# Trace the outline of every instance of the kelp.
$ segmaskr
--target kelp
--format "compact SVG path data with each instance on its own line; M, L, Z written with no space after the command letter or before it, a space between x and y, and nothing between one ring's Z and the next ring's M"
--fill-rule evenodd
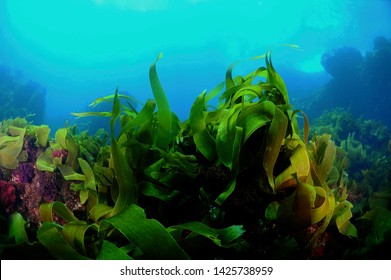
M391 231L391 211L381 206L377 206L372 209L364 214L360 219L370 222L370 229L369 233L365 236L365 242L369 249L371 249L376 246L378 246L384 243L385 239L389 238Z
M336 150L334 142L330 140L330 135L323 135L320 137L314 136L311 142L306 161L301 162L308 162L310 169L306 168L307 172L306 177L296 178L297 189L289 196L284 199L279 203L274 202L266 209L266 216L278 219L284 224L291 224L296 230L305 228L318 223L322 222L313 235L309 244L313 244L316 240L318 236L324 232L332 221L336 224L340 233L352 237L357 237L357 230L349 221L352 216L351 210L352 204L346 200L346 186L341 182L338 188L332 190L327 184L327 179L333 167ZM339 193L341 187L344 191L340 197Z
M336 170L335 163L336 147L328 134L313 138L308 150L307 143L309 131L309 122L304 113L304 140L300 137L296 116L299 110L290 111L288 94L284 83L273 67L269 54L265 54L266 68L260 68L245 77L232 78L233 63L226 72L226 90L221 94L218 108L213 111L208 111L205 102L205 93L201 94L196 100L191 110L190 121L190 127L193 133L195 145L201 154L208 160L216 164L224 164L231 172L231 177L225 190L214 201L219 205L223 205L225 201L241 184L236 181L244 169L250 168L249 161L239 160L247 154L258 155L253 163L258 169L261 190L275 194L282 193L287 188L294 189L293 193L282 200L271 202L266 212L266 217L273 217L292 230L302 230L318 223L323 222L310 239L310 247L314 243L318 236L323 233L331 222L335 222L340 233L349 236L357 237L357 229L348 221L352 216L351 210L352 204L336 195L327 184L330 173L335 174ZM257 134L259 145L250 147L246 143ZM266 83L262 79L256 81L254 77L266 77ZM267 182L262 178L267 177Z
M48 171L52 172L58 167L64 165L71 167L75 172L79 167L78 163L79 147L75 141L74 137L69 133L69 128L61 128L56 131L54 141L50 141L50 147L45 150L45 152L40 155L37 160L37 167L39 171Z
M309 124L307 116L299 110L292 110L285 84L273 66L269 52L255 59L265 59L266 67L261 67L244 76L231 76L235 63L228 68L224 81L209 92L203 91L195 100L190 110L189 119L183 122L172 112L156 71L156 65L162 55L151 65L149 74L154 100L148 99L139 112L132 105L128 96L119 94L118 86L114 94L96 99L92 106L105 102L112 102L112 112L96 112L72 113L78 117L106 116L110 120L110 135L101 132L94 137L85 133L77 133L74 127L57 129L54 139L48 139L49 145L37 160L38 171L60 172L63 178L71 183L72 190L77 192L85 213L72 213L63 202L49 202L41 205L40 210L43 223L37 234L38 239L54 257L62 259L188 259L192 254L187 244L204 239L221 248L230 249L248 245L244 234L249 226L248 220L272 220L283 233L289 232L302 247L312 250L324 232L333 224L343 236L357 237L357 230L351 222L353 206L348 200L346 183L343 179L343 167L337 160L337 148L329 135L314 136L308 144ZM48 130L43 127L37 130L37 143L43 147ZM234 212L245 214L243 225L230 220ZM253 202L251 206L240 208L242 197L248 197ZM299 128L298 117L300 113L304 120L303 134ZM207 104L214 98L218 98L217 108ZM206 181L212 178L217 184Z
M204 109L206 105L205 93L204 93L197 97L191 108L190 113L189 124L192 131L193 135L194 142L197 148L207 159L211 161L215 160L217 156L216 143L216 139L212 137L209 130L207 128L206 116L204 114Z
M217 230L211 228L204 224L194 222L170 227L166 228L156 220L147 218L142 208L134 204L130 206L122 212L111 217L103 219L94 223L89 223L77 219L63 203L59 202L52 202L54 203L43 204L40 208L41 215L44 222L38 233L38 238L43 245L57 258L62 259L86 259L90 257L91 252L87 252L87 246L84 240L91 239L95 234L96 242L92 244L94 248L92 252L98 252L96 258L103 259L108 256L111 259L122 259L131 258L115 245L115 240L119 238L113 230L114 228L127 239L130 245L136 247L131 251L136 252L133 258L162 259L189 259L187 255L179 245L178 245L181 240L174 237L179 235L174 233L179 230L188 230L212 240L217 246L227 246L244 233L240 226L235 226ZM53 222L53 216L54 214L64 220L65 224L61 226ZM87 231L95 233L92 237ZM110 252L105 252L105 250L110 250Z
M205 92L198 96L190 111L190 126L196 147L208 160L217 164L220 162L232 171L233 177L225 194L216 201L221 205L235 187L235 181L238 174L234 166L239 166L239 162L242 148L248 139L262 129L267 129L268 131L260 145L254 148L264 150L252 151L256 154L263 153L263 168L268 178L271 191L275 193L274 174L274 168L283 140L286 136L288 123L286 102L288 102L288 94L282 80L275 71L270 60L270 54L256 58L266 58L268 68L260 68L244 77L232 78L233 63L228 69L226 75L226 90L221 93L219 107L213 111L207 111ZM260 77L266 77L266 82L256 79Z
M151 86L157 105L158 109L157 114L157 118L153 128L154 130L154 145L162 149L167 149L173 138L174 133L171 119L172 115L167 98L161 85L156 71L156 63L162 58L162 52L156 60L150 67L149 76Z
M0 134L0 167L11 169L15 169L18 165L19 161L18 158L22 150L24 141L24 137L26 132L26 128L22 128L11 126L9 126L6 134Z
M27 223L26 221L20 213L16 212L16 213L11 214L9 218L9 231L8 236L13 239L14 239L15 244L28 243L29 243L29 240L25 227Z
M121 128L116 139L114 128L116 122L128 109L121 107L118 91L113 95L113 109L110 114L111 140L111 147L107 158L92 168L86 160L78 157L78 169L74 168L66 162L60 161L53 165L53 170L58 167L65 180L75 181L72 185L74 190L80 192L80 203L88 202L89 217L94 223L83 221L71 215L64 204L57 202L41 205L41 216L44 221L43 231L38 232L39 238L49 251L55 250L48 239L52 233L54 238L65 248L63 253L54 252L55 256L61 258L77 258L90 257L91 253L84 241L94 236L97 243L93 252L95 257L101 259L107 256L122 259L133 252L137 252L129 258L163 258L184 259L189 258L178 244L181 240L173 238L170 233L173 229L168 230L155 220L146 219L143 209L136 205L139 194L136 184L135 165L132 161L133 156L137 159L136 151L128 150L133 145L147 145L149 151L160 154L161 160L151 163L150 167L145 169L144 179L149 183L149 192L144 186L143 193L157 197L164 200L164 196L153 183L158 181L160 186L175 187L177 175L172 176L173 172L180 172L186 177L195 178L198 168L194 163L195 157L185 155L178 151L170 151L169 147L174 144L174 136L171 132L179 132L178 119L168 109L164 93L157 78L156 70L151 65L151 83L157 99L157 113L154 112L155 104L153 100L148 100L140 112L129 116L125 122L121 122ZM53 152L55 145L67 150L67 137L71 137L68 130L64 129L58 131L49 151ZM119 231L130 243L134 248L126 254L111 241L112 236L117 236ZM230 243L242 235L243 231L239 231L234 235L228 229L226 234L223 230L219 235ZM61 226L55 226L52 217L54 213L65 220L65 224ZM114 205L110 204L110 200L103 199L106 186L111 193ZM207 237L204 232L213 230L204 224L201 231L194 229L197 234ZM218 241L217 230L214 239L217 245L222 246ZM107 178L105 187L97 183ZM97 181L94 176L97 171L101 171L107 175L97 173ZM43 156L38 161L42 167ZM186 228L186 226L178 225L177 228ZM168 127L170 134L164 133ZM88 114L76 114L83 117ZM106 248L111 252L103 252ZM88 116L100 115L95 113ZM108 169L113 173L107 174ZM165 170L164 174L159 170ZM79 147L82 142L78 141ZM159 115L160 110L164 111ZM165 241L161 242L164 236Z

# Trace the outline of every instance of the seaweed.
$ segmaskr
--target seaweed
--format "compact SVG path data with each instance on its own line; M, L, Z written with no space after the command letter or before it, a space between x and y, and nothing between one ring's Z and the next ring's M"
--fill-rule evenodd
M225 81L209 92L204 91L194 100L188 120L181 122L171 110L157 74L156 65L162 55L150 66L150 82L155 100L148 99L139 111L133 106L129 96L115 92L92 103L108 102L112 104L112 111L73 113L77 117L106 117L110 125L110 133L100 132L93 136L85 132L79 133L75 127L60 128L53 139L45 139L48 130L42 127L29 134L39 151L35 155L36 170L30 183L20 183L33 185L38 177L50 179L56 178L62 187L67 187L67 196L55 186L41 191L52 192L40 200L39 218L31 219L31 213L25 211L15 224L21 235L8 234L7 248L18 249L21 245L44 249L57 259L115 259L280 258L292 256L300 258L320 258L337 257L328 248L337 240L361 240L361 230L351 198L351 184L346 175L349 170L346 157L367 156L352 134L347 140L339 139L337 145L330 134L310 135L309 119L303 111L292 108L286 86L272 64L271 55L267 53L254 59L265 59L265 65L246 75L233 77L232 72L236 62L227 69ZM375 218L366 239L369 247L385 242L385 236L374 245L370 238L379 225ZM7 202L7 215L15 209L18 213L18 198L13 203ZM216 107L207 104L214 98L219 98ZM303 118L304 128L299 128L299 118ZM368 213L362 219L371 220L373 215ZM26 229L33 224L36 230L32 232ZM27 138L21 137L22 148ZM385 201L371 200L377 205ZM31 131L30 124L26 124L26 131ZM285 247L287 252L276 253ZM378 199L383 193L375 192ZM69 192L73 194L71 205ZM24 229L30 237L25 238ZM18 162L11 168L16 170Z

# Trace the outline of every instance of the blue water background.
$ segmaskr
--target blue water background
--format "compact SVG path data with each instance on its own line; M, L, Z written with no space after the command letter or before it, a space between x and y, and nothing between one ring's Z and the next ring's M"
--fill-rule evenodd
M226 70L232 62L259 55L271 49L275 66L287 83L291 100L303 100L303 96L311 96L313 90L325 84L331 77L323 68L320 62L321 56L331 49L349 46L356 48L364 55L373 48L373 39L378 36L391 37L391 2L384 0L321 0L317 1L265 0L216 1L206 0L158 0L136 1L106 0L0 0L0 63L21 71L26 79L35 81L47 88L44 122L54 130L64 126L67 120L71 125L76 119L69 113L84 111L95 98L113 93L116 86L143 102L153 97L148 78L149 68L160 52L164 54L157 66L160 80L164 88L172 110L183 120L187 119L193 99L205 89L210 90L224 79ZM241 61L234 70L234 74L244 74L264 65L264 61ZM290 44L298 45L300 49L285 46ZM388 112L384 112L384 119L388 118ZM295 104L299 109L301 104Z

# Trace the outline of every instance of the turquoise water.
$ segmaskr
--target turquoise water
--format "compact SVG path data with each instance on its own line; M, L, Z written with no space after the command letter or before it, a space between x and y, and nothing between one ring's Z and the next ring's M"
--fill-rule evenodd
M391 120L389 112L391 101L391 1L329 0L284 1L260 0L256 1L168 0L127 1L121 0L0 0L0 257L22 259L112 259L145 258L170 259L391 259ZM94 117L77 119L72 113L87 110L105 111L113 118ZM217 97L206 103L212 95L199 95L205 90L209 91L219 84L221 92L219 107L213 109ZM88 105L96 99L114 93L119 92L92 110ZM288 92L275 70L280 74L287 86Z
M197 95L205 89L210 89L224 79L225 71L232 62L265 53L268 49L273 51L273 61L287 83L292 99L304 96L312 89L323 85L330 77L324 70L320 62L322 54L331 49L349 46L356 48L363 54L373 49L373 41L376 36L391 37L391 5L389 1L337 1L291 1L251 0L237 1L181 0L147 1L103 0L40 0L36 1L22 0L3 0L0 4L0 63L22 72L24 80L32 80L46 88L44 108L40 121L54 128L64 127L65 121L75 122L70 112L86 110L88 104L96 98L112 93L117 84L120 90L126 91L143 102L152 96L148 79L149 66L162 51L165 57L158 63L158 72L172 108L182 120L186 120L191 105ZM242 63L235 69L236 73L244 73L264 64L263 61ZM299 49L284 46L288 44L299 45Z

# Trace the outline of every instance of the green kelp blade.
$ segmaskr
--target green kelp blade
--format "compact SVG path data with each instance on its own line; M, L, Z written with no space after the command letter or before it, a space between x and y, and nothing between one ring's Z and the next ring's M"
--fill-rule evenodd
M297 179L301 182L306 182L308 177L310 174L310 161L308 153L306 148L304 144L301 140L298 135L293 135L289 141L289 145L292 146L292 153L289 158L290 164L287 168L275 177L275 189L277 190L282 189L288 187L292 187L297 185Z
M242 89L248 86L249 85L243 84L237 84L239 85L235 85L232 87L223 92L219 97L218 102L218 108L222 108L220 107L227 108L230 103L230 101L235 94L236 93Z
M20 213L17 212L12 214L9 217L9 231L8 236L12 238L13 237L16 244L24 243L28 243L29 241L26 231L25 227L27 223L26 221Z
M132 260L132 258L125 252L120 248L119 248L114 244L106 240L103 240L102 244L101 249L97 257L97 260Z
M226 90L228 90L234 87L235 85L235 83L232 76L232 72L234 67L238 62L238 61L236 62L231 64L227 70L226 73L226 78L225 82L226 86Z
M93 220L94 222L98 223L100 219L104 218L113 211L113 207L103 204L97 204L93 206L93 207L89 212L89 219Z
M181 234L175 234L175 231L179 231L182 232L183 230L187 230L192 232L203 236L213 241L216 245L221 246L221 241L218 237L218 234L216 229L211 228L208 226L200 222L190 222L182 224L171 226L167 229L172 235L177 236L178 240L179 241Z
M318 223L328 215L331 209L329 200L327 198L327 194L325 190L323 188L314 186L314 188L316 192L317 197L319 197L324 200L323 201L320 205L315 208L311 209L311 223L314 224Z
M314 135L311 141L311 145L310 147L311 152L313 155L316 167L321 163L324 157L326 149L328 144L331 139L331 135L325 133L320 136Z
M40 242L45 246L54 257L60 260L87 260L90 259L86 257L77 252L65 239L61 232L59 227L56 223L44 222L37 232L37 237Z
M26 128L9 127L10 131L12 128L11 136L4 135L0 138L4 139L8 139L2 143L3 148L0 148L0 166L9 169L15 169L19 163L18 159L17 159L22 150L24 141L24 137L26 130Z
M119 137L124 133L132 132L131 131L131 130L137 127L150 120L151 119L153 114L156 107L156 104L154 100L150 99L149 98L144 106L134 119L126 123L127 124L122 127Z
M78 163L82 170L83 174L80 174L74 171L72 167L67 165L63 165L57 166L63 176L65 180L84 181L81 183L72 183L72 190L79 191L80 204L84 204L90 196L96 196L97 192L95 177L92 169L86 160L82 159L83 158L78 158ZM88 201L92 203L92 200Z
M205 237L213 241L217 245L221 247L228 247L233 241L237 239L243 235L245 231L242 226L236 225L230 226L226 228L220 229L215 229L208 226L200 222L191 222L168 227L168 231L174 235L174 231L181 230L179 231L187 230L191 232ZM176 235L179 236L181 235Z
M41 219L45 222L53 222L53 213L55 213L67 222L75 221L79 221L78 220L65 204L61 202L55 201L56 202L45 203L40 205L39 210Z
M288 196L281 201L277 211L277 218L282 226L294 231L298 230L302 230L306 228L311 225L311 209L313 206L313 202L315 201L316 195L315 189L311 186L307 184L300 184L299 182L298 186L291 195Z
M320 180L325 181L326 181L333 167L334 162L336 154L336 146L334 142L330 139L327 143L327 145L324 151L323 156L321 162L317 166L316 170Z
M236 126L238 116L241 108L241 104L236 104L235 106L229 109L227 117L221 120L220 125L219 123L216 139L216 147L219 158L226 167L232 169L233 151L240 148L241 143L237 141L235 144L235 139L237 128L237 124ZM239 147L235 147L234 144L239 145Z
M238 60L230 65L226 72L226 90L228 90L234 87L235 86L235 82L233 78L232 77L232 72L235 65L241 61L242 60ZM255 60L263 58L268 54L264 54L266 55L262 55L248 58L245 60ZM249 74L247 78L251 80L258 74L258 70L254 71L250 76Z
M86 160L82 159L83 158L78 158L78 161L81 168L85 177L84 190L89 190L96 191L96 185L94 173L92 169Z
M61 128L57 130L55 134L55 143L59 145L63 149L67 149L66 140L67 135L68 133L68 129L66 128Z
M138 194L136 185L135 181L133 177L133 173L115 137L114 130L114 125L120 114L120 103L117 91L114 99L112 112L112 116L110 121L111 133L111 151L115 174L118 183L119 193L112 212L112 215L115 215L120 212L127 208L128 206L137 202Z
M295 201L293 206L292 215L294 217L298 224L310 226L312 223L312 213L311 211L315 204L316 192L315 188L311 185L306 183L300 183L299 181L296 191Z
M156 101L158 109L157 132L154 136L156 146L162 149L167 150L169 145L172 140L172 127L171 112L168 101L165 94L158 77L156 69L156 63L163 57L161 52L158 57L154 63L150 66L149 76L150 82L154 97Z
M205 105L205 93L203 93L197 97L191 108L189 120L191 129L193 133L194 142L198 150L210 161L214 161L217 157L216 144L215 139L211 135L208 130L206 124L204 111Z
M286 132L288 123L288 120L284 113L276 106L275 108L274 116L271 123L267 133L266 140L266 146L264 154L263 162L263 166L269 182L273 192L275 192L274 171L274 167L278 157L280 150L282 144L285 137Z
M389 238L389 234L391 230L391 211L383 207L379 206L375 206L373 209L367 212L362 216L358 219L363 219L367 220L371 223L371 227L368 233L365 238L365 242L368 247L371 248L379 245Z
M178 151L172 152L166 152L162 150L161 151L161 156L165 159L167 168L171 168L172 167L176 169L180 170L189 176L195 176L197 175L199 166L198 166L196 157L193 155L185 155Z
M86 181L85 180L85 175L75 172L71 166L67 165L59 165L57 167L65 180Z
M78 112L80 113L71 112L72 115L80 118L81 117L109 117L111 116L111 112Z
M205 103L209 102L210 100L214 98L219 94L220 94L224 87L225 83L226 82L222 82L219 84L214 88L207 94L206 93L205 99Z
M269 124L272 121L274 113L274 104L269 101L264 102L260 102L253 105L249 105L244 108L243 109L238 117L237 121L237 125L243 128L243 143L247 141L250 136L257 130L262 127Z
M154 219L147 219L144 210L140 207L133 204L122 212L108 219L102 220L100 224L100 231L106 231L110 225L117 229L120 232L132 243L143 252L145 258L166 260L171 259L190 259L184 251L176 242L174 239L164 226Z
M314 181L320 182L321 183L321 187L324 191L325 192L320 192L320 189L316 188L317 194L317 195L321 195L322 193L325 197L325 201L322 203L325 203L326 207L326 215L323 220L323 223L316 231L308 244L311 247L316 241L319 235L323 233L326 230L330 223L334 215L334 210L336 206L336 202L335 197L333 193L328 186L324 181L319 180L317 173L313 166L311 166L311 173L313 177ZM311 218L313 221L318 220L316 219L314 211L317 211L317 209L312 209ZM320 216L322 212L319 211Z
M227 198L231 195L234 190L236 186L236 183L237 177L239 173L239 162L240 150L242 141L243 129L240 127L236 126L235 134L234 138L232 154L232 158L231 177L230 181L226 189L219 195L215 201L218 205L222 205Z
M165 202L169 203L178 197L183 196L184 194L174 189L169 189L160 187L156 184L149 182L145 182L142 188L142 192L144 196L150 196L155 197Z
M334 215L336 220L336 224L338 229L341 234L351 237L358 237L358 235L356 227L351 223L350 224L350 220L353 216L351 209L353 208L353 204L348 201L345 200L337 205L334 210Z
M310 126L309 119L307 115L301 110L294 110L292 113L292 120L297 113L301 113L303 117L304 121L303 134L303 141L306 148L308 145L308 141ZM292 126L294 127L296 131L293 131L297 134L299 134L299 130L297 126L297 122Z
M259 85L247 84L246 84L233 94L232 100L232 104L236 104L241 103L244 105L248 105L252 103L251 102L257 98L261 98L262 97L262 93L263 87Z
M45 152L41 153L37 159L36 164L38 170L41 171L45 171L54 172L54 171L57 167L56 165L53 161L51 148L47 148Z
M115 93L104 97L102 97L97 98L90 104L89 105L90 107L94 107L98 105L103 102L113 102L114 96L115 98ZM123 98L131 102L135 102L141 104L143 103L141 102L135 98L134 97L123 94L118 94L118 97Z
M63 235L65 240L74 248L79 252L81 252L86 257L87 253L85 245L85 236L88 229L93 229L97 231L97 229L98 229L96 224L88 224L87 222L83 221L71 221L73 222L66 223L63 227L62 231L62 235Z
M65 140L66 144L65 148L68 152L68 154L66 160L66 164L72 166L72 167L74 170L78 170L79 168L78 160L79 150L79 146L74 138L70 133L66 138Z
M268 76L267 82L274 85L279 91L282 95L284 100L284 104L289 104L289 100L288 93L286 86L283 80L279 74L276 71L273 66L270 53L268 53L265 57L266 64L267 68ZM280 104L275 104L278 105Z
M17 159L11 155L1 150L0 151L0 167L3 167L9 169L14 169L18 166L18 162L19 163Z
M48 142L50 131L50 130L49 126L45 125L42 125L38 126L34 126L34 132L37 140L36 143L37 147L39 145L42 147L46 147Z
M232 175L230 180L225 190L216 198L215 203L221 206L225 201L233 192L234 191L236 186L237 176Z
M218 229L217 230L219 239L221 240L221 243L223 247L228 247L232 242L236 240L244 234L245 232L242 225L234 225L226 228Z
M19 127L11 125L8 128L8 133L12 136L22 136L22 138L23 138L26 132L26 128L24 127Z
M265 218L269 220L276 220L278 217L278 210L280 205L279 202L275 201L274 201L270 203L265 210Z
M16 141L17 138L13 136L10 136L6 134L2 133L0 133L0 147L3 147L7 145L6 143Z

